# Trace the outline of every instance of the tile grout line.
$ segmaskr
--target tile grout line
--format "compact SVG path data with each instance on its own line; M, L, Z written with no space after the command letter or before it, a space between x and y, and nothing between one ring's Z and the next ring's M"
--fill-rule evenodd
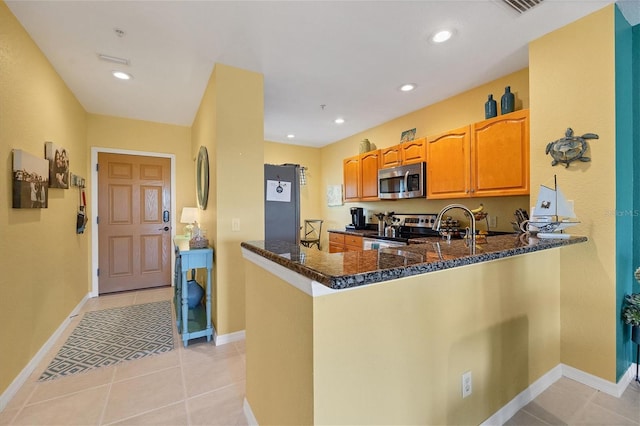
M113 370L111 379L108 384L107 394L104 403L100 416L98 420L98 425L102 425L103 423L111 395L112 388L115 378L116 370L118 369L114 368Z
M180 344L182 344L182 340L180 339L180 335L177 328L177 318L172 305L172 331L176 330L175 331L174 336L178 335L178 341L173 343L178 345L177 351L178 353L179 365L181 374L183 397L183 402L187 420L187 425L191 425L192 423L191 415L187 398L188 397L184 367L183 351L181 349Z

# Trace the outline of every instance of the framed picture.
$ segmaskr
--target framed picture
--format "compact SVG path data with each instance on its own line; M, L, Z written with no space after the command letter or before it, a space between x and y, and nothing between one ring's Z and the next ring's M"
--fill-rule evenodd
M70 183L69 160L68 151L64 148L57 145L52 142L45 142L45 157L49 163L49 188L59 188L68 189Z
M402 132L401 137L401 143L411 141L413 141L415 137L416 132L416 128L412 128L414 129L407 130Z
M35 156L17 149L13 151L13 208L48 208L48 203L49 164L47 160Z

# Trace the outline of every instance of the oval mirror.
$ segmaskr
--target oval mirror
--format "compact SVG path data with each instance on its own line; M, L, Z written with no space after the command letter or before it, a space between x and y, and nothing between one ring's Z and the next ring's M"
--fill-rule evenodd
M198 205L202 210L206 209L208 199L209 187L209 166L208 155L206 147L201 146L198 153L197 162L197 177L196 175Z

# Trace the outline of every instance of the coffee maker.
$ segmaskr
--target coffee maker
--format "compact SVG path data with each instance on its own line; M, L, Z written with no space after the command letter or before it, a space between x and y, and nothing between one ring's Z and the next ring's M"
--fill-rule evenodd
M352 220L351 224L354 228L359 230L366 228L366 217L363 208L359 207L351 207L350 210Z

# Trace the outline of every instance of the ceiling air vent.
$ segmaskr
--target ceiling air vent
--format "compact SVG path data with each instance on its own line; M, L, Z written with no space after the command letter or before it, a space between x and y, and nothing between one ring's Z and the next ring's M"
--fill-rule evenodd
M523 13L529 10L540 3L544 0L503 0L501 1L512 9L519 13Z

